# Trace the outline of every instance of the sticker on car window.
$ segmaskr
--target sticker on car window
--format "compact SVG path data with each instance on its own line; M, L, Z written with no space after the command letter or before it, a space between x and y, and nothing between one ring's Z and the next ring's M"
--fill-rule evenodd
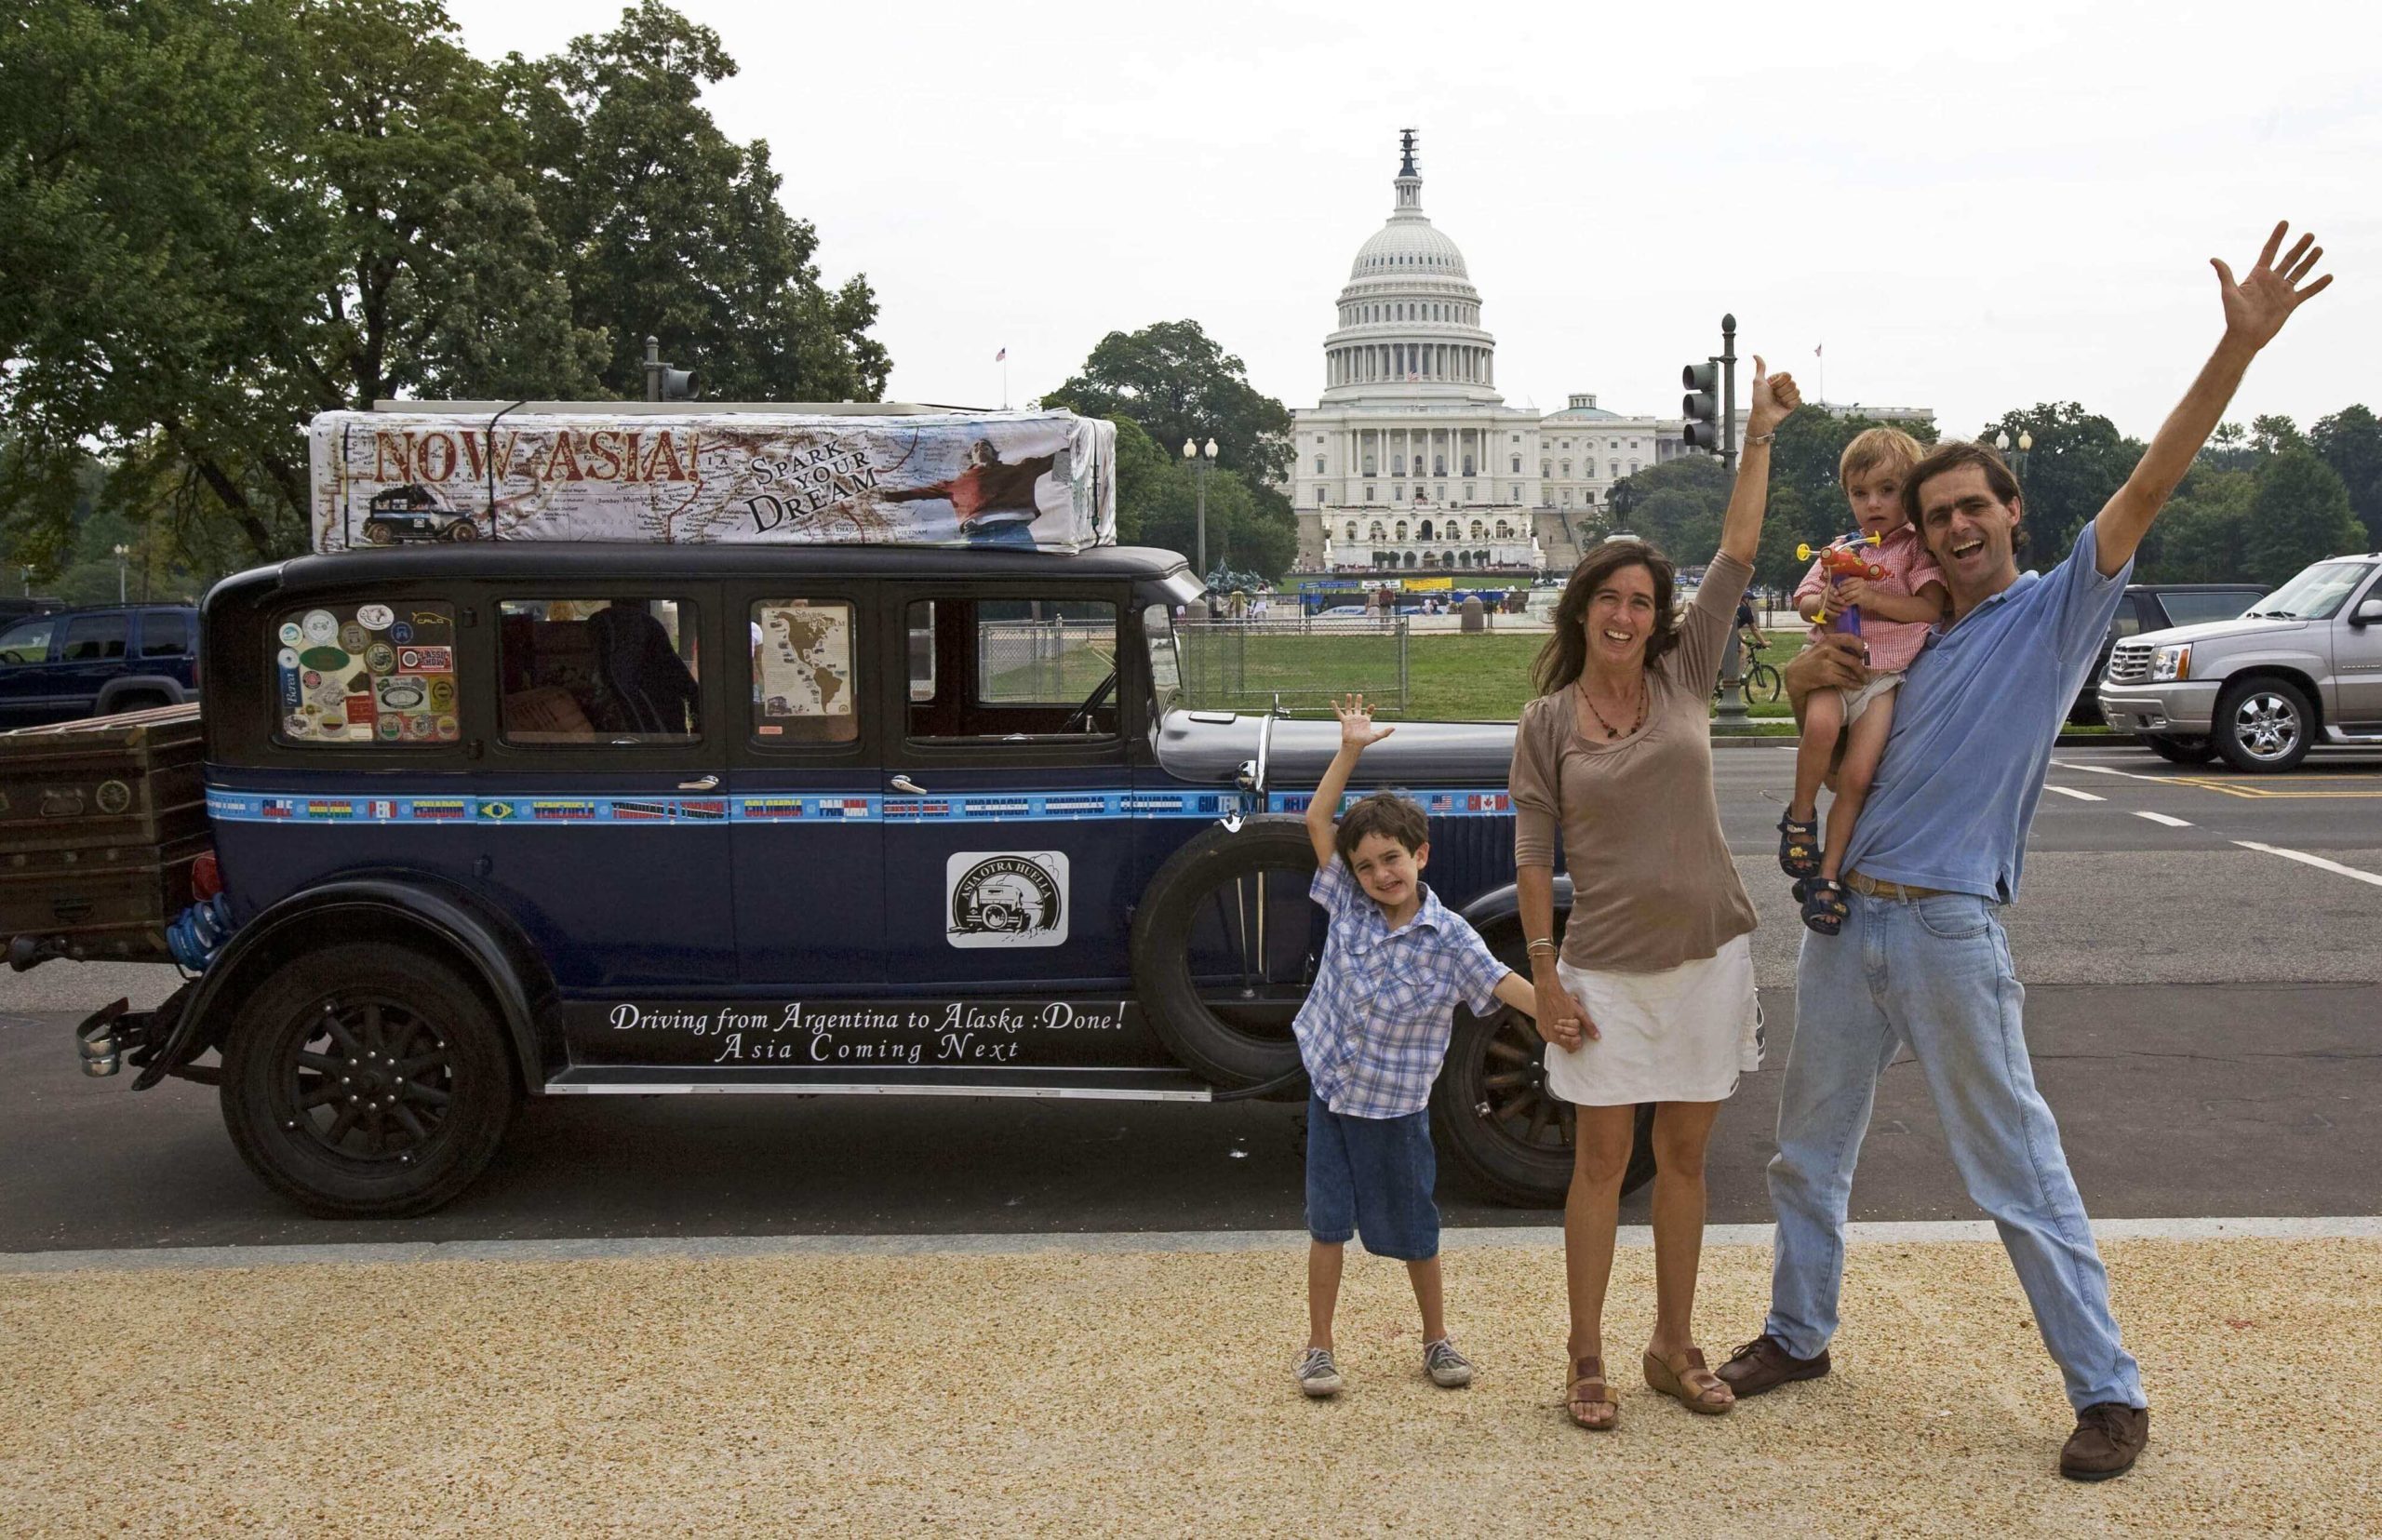
M1068 938L1069 878L1067 855L1061 851L955 852L947 863L946 938L955 948L1058 946Z
M282 738L302 743L443 743L460 741L451 609L443 606L411 611L411 624L397 623L390 605L371 603L315 609L284 618L274 629L274 668ZM402 628L421 644L404 646L379 639Z

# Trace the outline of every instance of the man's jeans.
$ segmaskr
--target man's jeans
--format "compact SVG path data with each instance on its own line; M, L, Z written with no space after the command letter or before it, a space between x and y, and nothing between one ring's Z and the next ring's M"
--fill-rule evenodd
M1843 1231L1855 1160L1870 1117L1877 1079L1902 1043L1917 1059L1970 1198L1994 1219L2075 1408L2110 1401L2144 1406L2136 1361L2122 1348L2098 1254L2050 1111L2036 1090L2022 1029L2023 987L2016 981L1995 904L1969 895L1943 895L1908 902L1846 893L1850 912L1839 936L1804 935L1798 969L1798 1024L1786 1064L1769 1185L1777 1220L1772 1310L1765 1330L1799 1359L1818 1355L1836 1331L1844 1253Z

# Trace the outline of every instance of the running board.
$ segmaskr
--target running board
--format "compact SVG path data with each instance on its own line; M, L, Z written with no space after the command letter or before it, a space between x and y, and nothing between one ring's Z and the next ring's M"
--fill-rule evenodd
M894 1078L864 1071L824 1070L797 1075L776 1070L671 1066L571 1066L554 1075L542 1089L549 1095L761 1094L945 1096L1207 1103L1214 1100L1216 1088L1178 1068L1024 1071L924 1071Z
M2382 730L2368 732L2350 732L2337 726L2328 725L2324 730L2326 739L2330 743L2354 745L2382 744Z

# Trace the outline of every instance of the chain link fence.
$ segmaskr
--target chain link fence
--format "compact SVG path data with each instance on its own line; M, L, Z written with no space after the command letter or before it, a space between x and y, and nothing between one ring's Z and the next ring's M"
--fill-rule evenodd
M1410 683L1410 634L1406 618L1293 618L1178 623L1177 633L1183 663L1183 704L1198 709L1267 711L1278 703L1305 715L1329 714L1331 702L1347 692L1361 692L1379 713L1397 716L1407 710Z

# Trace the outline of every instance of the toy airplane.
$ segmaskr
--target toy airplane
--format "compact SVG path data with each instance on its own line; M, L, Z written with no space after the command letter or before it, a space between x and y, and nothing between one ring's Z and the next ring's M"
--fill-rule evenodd
M1881 544L1881 536L1855 530L1815 551L1808 542L1797 545L1797 559L1809 560L1816 554L1830 581L1823 596L1819 620L1847 634L1858 636L1862 632L1858 606L1847 606L1839 610L1831 604L1838 583L1846 578L1859 577L1877 582L1885 576L1884 569L1860 553L1858 547L1864 544L1873 547Z

